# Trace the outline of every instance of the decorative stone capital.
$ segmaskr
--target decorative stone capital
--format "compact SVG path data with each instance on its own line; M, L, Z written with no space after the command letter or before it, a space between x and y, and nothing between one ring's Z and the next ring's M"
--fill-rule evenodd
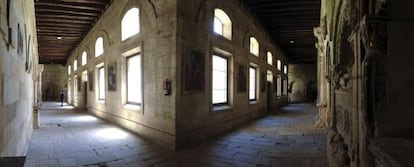
M319 41L323 41L325 39L326 35L326 28L323 26L319 26L321 27L316 27L313 29L314 33L314 35Z
M374 50L382 50L386 48L387 39L386 34L387 34L386 23L385 19L380 17L374 17L364 16L360 23L360 29L363 42L366 49L369 50L373 49Z

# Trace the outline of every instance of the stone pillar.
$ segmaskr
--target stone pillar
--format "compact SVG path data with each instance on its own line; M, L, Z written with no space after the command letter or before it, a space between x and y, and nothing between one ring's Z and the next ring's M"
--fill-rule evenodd
M361 166L371 167L374 166L374 161L372 156L368 150L369 140L374 138L375 118L375 113L381 112L386 107L379 107L385 102L379 100L378 96L382 96L385 94L381 91L385 91L385 65L384 67L386 44L386 25L384 19L365 16L361 21L360 26L360 34L366 50L365 58L363 61L361 93L362 93L362 101L359 121L360 123L360 156Z
M328 127L328 116L329 108L328 103L329 93L328 88L329 90L329 84L327 78L328 77L327 72L330 69L327 69L327 62L327 49L326 28L324 24L320 27L314 28L314 35L318 38L318 42L316 43L316 47L318 51L317 58L318 73L317 77L318 85L318 93L317 106L319 110L319 111L315 125L316 127L320 128L324 128Z
M40 108L40 104L36 103L38 104L34 104L33 107L33 128L35 129L39 129L40 127L40 117L39 112Z

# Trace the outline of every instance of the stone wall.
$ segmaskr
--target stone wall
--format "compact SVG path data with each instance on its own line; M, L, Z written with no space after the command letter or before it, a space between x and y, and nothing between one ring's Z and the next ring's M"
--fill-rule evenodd
M410 119L413 115L412 109L414 106L411 100L414 96L414 91L411 90L413 77L410 73L413 69L414 58L407 56L412 53L411 41L414 34L413 12L411 8L414 3L401 0L390 1L365 1L361 0L341 1L322 0L321 23L315 30L315 34L318 38L318 72L324 74L318 76L318 84L322 96L318 104L322 109L320 113L323 117L330 127L328 138L328 158L331 166L349 166L353 167L360 166L368 167L379 166L391 166L389 164L404 164L406 160L412 165L412 160L401 153L398 162L382 156L394 153L395 149L389 150L387 145L377 146L374 141L382 141L387 138L392 138L397 142L401 138L413 140L413 121ZM370 146L375 149L368 150ZM397 144L390 147L397 147Z
M287 102L287 95L276 99L276 92L273 86L266 88L266 75L262 75L269 71L273 72L274 79L279 75L286 80L287 76L280 71L276 70L276 59L281 59L284 65L288 62L279 49L261 27L254 20L237 0L225 1L218 3L189 0L168 0L154 1L120 0L114 2L103 15L91 31L71 55L66 66L73 66L74 59L78 61L78 69L69 75L68 85L69 103L81 108L86 106L90 112L100 117L111 121L152 140L163 143L173 149L177 149L198 143L212 136L223 132L251 119L255 118L269 110L276 110ZM216 52L227 52L233 55L230 64L230 104L225 110L217 111L212 108L211 95L211 53ZM132 52L141 53L143 61L143 105L139 108L126 103L126 63L125 56ZM184 73L189 72L184 69L182 62L187 59L181 58L190 51L194 51L201 54L204 68L200 74L204 76L201 90L191 91L184 90ZM248 69L251 63L257 64L258 72L258 86L258 100L254 102L249 102L247 90L240 93L236 91L237 68L240 63ZM139 6L140 12L141 29L140 34L121 42L121 29L120 25L123 14L132 6ZM233 39L228 41L212 33L212 24L214 7L221 7L233 19ZM116 81L117 85L114 91L109 91L107 84L105 89L106 101L98 101L97 68L103 66L107 74L108 65L116 63ZM250 36L255 36L260 43L260 57L249 54L248 40ZM95 41L99 36L103 36L105 53L95 59L94 48ZM93 82L88 79L88 86L92 84L93 91L81 84L78 90L74 85L84 82L75 82L75 77L80 78L84 81L83 73L92 74ZM172 91L170 95L164 95L163 82L168 79L172 84ZM273 66L267 65L265 57L266 51L272 51L275 60ZM84 50L89 56L87 65L81 67L81 55ZM266 90L270 91L272 95L268 102ZM243 18L243 22L237 20L236 18ZM189 81L193 85L197 81Z
M297 102L315 102L317 94L317 84L316 80L317 70L316 64L290 64L289 67L288 74L290 91L289 96L289 101L294 103Z
M67 94L67 71L65 67L61 65L46 64L48 65L44 65L44 69L42 75L42 101L60 101L59 97L60 91L64 91L66 96Z
M72 70L68 82L68 102L78 107L82 108L87 107L90 112L102 118L118 124L140 135L153 141L162 143L170 148L174 149L175 145L175 105L176 95L175 91L169 96L164 96L162 82L166 79L172 79L172 91L176 89L175 75L176 39L176 13L176 0L170 0L150 1L130 0L115 0L98 21L91 31L83 40L70 57L67 62L66 69L71 64ZM130 56L138 52L142 56L143 103L141 106L131 105L127 104L126 99L127 94L126 89L126 56ZM121 41L121 21L125 13L132 7L139 7L140 33L124 41ZM101 66L105 68L105 79L108 75L108 66L115 64L116 82L115 90L108 90L108 84L105 80L105 101L98 100L98 74L97 69ZM104 54L95 58L95 42L98 37L104 37ZM81 55L84 50L88 55L87 65L81 66ZM73 65L75 58L78 63L78 69L73 72ZM75 76L82 81L75 83L75 77ZM84 77L84 73L92 77ZM80 89L75 88L76 83ZM84 82L88 82L86 88Z
M253 102L249 102L248 91L242 92L238 90L239 70L240 64L248 69L252 64L256 65L259 72L258 77L258 85L265 84L266 78L260 73L266 73L269 69L275 78L279 74L283 79L288 77L276 68L276 60L281 60L284 66L288 61L276 44L274 44L269 36L243 6L242 2L238 0L215 1L193 0L178 0L178 12L177 67L177 75L176 79L178 85L184 85L184 71L181 64L188 50L194 50L200 53L204 56L205 65L203 89L196 91L185 91L182 86L177 88L177 103L176 107L177 121L177 147L184 147L193 145L206 140L214 136L229 130L247 121L256 118L270 110L277 111L278 107L287 103L287 96L283 96L278 99L272 86L258 91L257 101ZM212 105L212 54L222 54L228 56L229 68L229 104L223 107L216 107ZM232 35L231 40L214 33L213 26L214 12L215 8L221 9L229 16L232 23ZM252 35L259 41L259 57L255 56L249 53L249 39ZM266 63L266 51L271 51L273 55L273 66ZM271 96L267 96L267 91L271 91Z
M17 156L24 156L26 152L32 132L33 127L32 120L33 105L37 98L37 92L35 88L39 76L36 33L34 6L34 2L25 0L12 0L9 4L5 1L0 1L0 157Z

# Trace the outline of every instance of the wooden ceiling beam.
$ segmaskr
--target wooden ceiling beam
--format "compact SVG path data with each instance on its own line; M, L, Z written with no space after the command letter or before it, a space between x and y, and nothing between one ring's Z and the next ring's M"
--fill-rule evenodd
M57 15L41 14L36 14L37 18L54 19L73 19L84 20L93 21L97 18L93 17L84 16L68 15Z
M40 29L44 28L42 29L48 29L48 27L52 28L57 27L62 27L70 29L73 28L77 28L86 29L90 28L90 25L74 24L67 24L59 23L61 24L49 23L45 23L41 22L36 24L38 28L43 27Z
M56 3L46 2L36 2L35 5L37 7L48 7L56 9L55 8L57 7L66 9L71 10L75 9L82 10L88 10L92 11L99 12L102 10L102 7L93 7L82 5L77 4L79 3L72 3L71 5L67 4Z
M101 14L97 13L85 12L67 11L66 11L54 9L50 9L36 8L36 12L48 12L52 14L53 15L71 14L73 14L85 16L90 16L97 17Z
M43 18L39 18L35 21L40 24L45 23L62 23L77 24L88 25L92 26L92 22L90 21L81 20L69 19L51 19Z

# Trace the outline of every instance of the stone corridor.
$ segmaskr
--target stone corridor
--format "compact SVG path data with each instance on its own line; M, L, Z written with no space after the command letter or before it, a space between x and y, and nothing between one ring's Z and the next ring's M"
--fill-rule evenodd
M311 167L323 167L328 166L326 156L326 145L325 130L314 128L314 118L317 109L311 104L292 104L283 108L281 113L272 114L242 126L226 134L219 136L200 146L190 149L174 152L163 148L140 137L97 118L83 111L76 110L69 106L60 107L59 103L48 102L43 105L41 113L41 129L34 130L27 156L25 166L29 167L86 166L117 166L122 167L126 166L137 167L143 166L188 167L196 167L200 166L211 167L244 166L298 167L302 166Z

